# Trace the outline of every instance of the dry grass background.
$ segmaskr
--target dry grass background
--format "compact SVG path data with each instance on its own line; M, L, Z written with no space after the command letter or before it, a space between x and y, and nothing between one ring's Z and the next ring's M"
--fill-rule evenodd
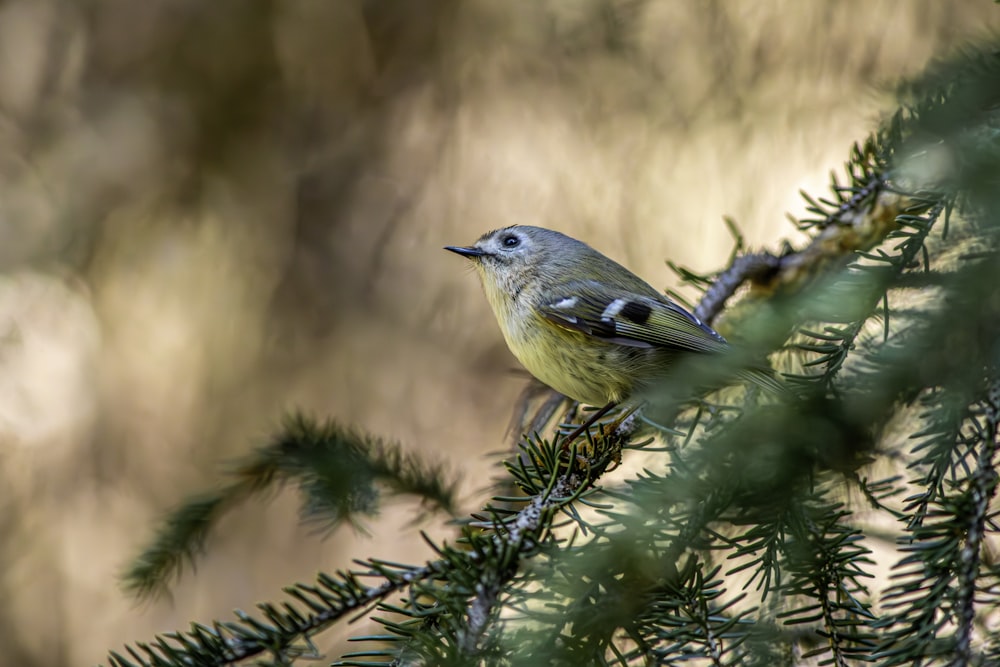
M243 509L227 519L195 576L185 576L171 599L137 607L116 589L116 573L150 534L150 522L185 495L217 480L219 464L258 443L290 408L330 415L448 460L465 474L468 507L474 507L521 384L472 275L440 246L471 241L487 229L516 222L548 225L585 239L659 285L673 284L665 258L705 271L725 261L731 242L721 217L736 216L753 245L772 245L791 232L782 214L801 210L797 189L820 192L828 175L892 104L884 86L923 67L931 57L1000 27L1000 9L987 0L704 2L664 0L367 0L145 0L7 0L0 3L0 595L0 663L24 665L92 664L110 648L277 597L280 586L367 555L413 561L426 556L406 504L392 503L367 537L343 529L324 540L297 526L294 496ZM448 534L433 521L424 526L435 536Z

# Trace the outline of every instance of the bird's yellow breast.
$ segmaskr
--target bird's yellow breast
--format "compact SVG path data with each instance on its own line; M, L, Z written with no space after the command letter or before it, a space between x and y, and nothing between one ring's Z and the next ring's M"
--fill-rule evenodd
M630 379L634 370L636 350L624 350L618 345L595 339L579 332L560 327L539 314L534 306L537 296L531 286L512 291L510 287L485 278L482 282L487 297L508 347L521 364L535 377L548 386L573 399L589 405L602 406L610 402L620 402L630 396L632 388Z
M511 352L529 372L546 385L571 398L587 404L601 406L610 402L619 402L626 398L631 390L626 369L630 364L617 346L590 338L581 333L562 328L532 312L527 319L517 321L532 325L505 328L504 335Z

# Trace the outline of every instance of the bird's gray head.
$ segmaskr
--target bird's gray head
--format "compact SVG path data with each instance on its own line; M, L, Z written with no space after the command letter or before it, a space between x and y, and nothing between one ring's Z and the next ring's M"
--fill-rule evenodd
M449 245L446 249L466 257L473 261L481 277L488 296L493 297L490 292L504 293L510 298L516 298L525 289L542 276L558 270L559 266L579 260L581 253L593 252L588 246L558 232L544 228L529 226L511 226L489 232L480 237L474 245L461 247Z
M487 266L498 267L504 266L511 267L532 263L558 249L560 243L579 243L557 232L539 227L523 226L510 226L483 234L472 246L449 246L444 248Z

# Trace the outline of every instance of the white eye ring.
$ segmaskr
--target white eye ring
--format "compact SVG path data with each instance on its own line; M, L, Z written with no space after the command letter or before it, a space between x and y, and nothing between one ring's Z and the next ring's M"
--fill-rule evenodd
M508 234L501 239L502 246L506 249L511 249L517 247L520 243L520 238L513 234Z

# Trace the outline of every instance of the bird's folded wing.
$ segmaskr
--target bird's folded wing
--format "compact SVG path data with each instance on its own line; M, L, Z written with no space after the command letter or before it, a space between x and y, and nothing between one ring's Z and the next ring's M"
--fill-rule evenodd
M687 311L664 298L656 298L608 286L595 281L576 281L561 286L552 292L554 296L538 307L541 315L556 325L626 346L653 348L658 347L699 352L720 352L728 349L728 345L722 337Z

